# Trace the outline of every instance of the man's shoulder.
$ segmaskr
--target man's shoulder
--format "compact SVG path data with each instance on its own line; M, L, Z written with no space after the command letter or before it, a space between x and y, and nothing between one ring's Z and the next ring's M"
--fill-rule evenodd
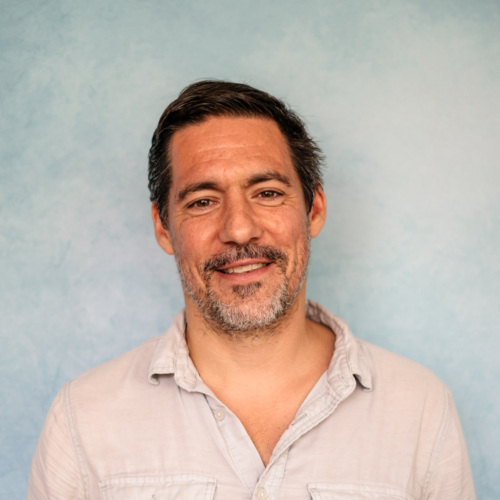
M137 384L149 386L157 384L156 373L154 369L160 368L160 373L171 373L170 369L174 363L175 354L179 341L183 336L184 310L181 310L173 319L168 329L161 334L148 339L138 346L122 354L115 358L94 367L78 376L69 382L72 392L80 389L87 390L91 387L96 386L98 392L108 392L116 387L125 387Z
M334 354L332 361L332 368L335 372L340 366L335 367L335 362L342 364L341 359L345 356L349 373L358 376L361 383L365 388L373 387L374 391L390 387L392 393L396 393L400 389L404 391L410 390L416 395L419 390L423 392L435 391L441 395L448 390L443 382L428 368L418 362L354 336L346 322L341 318L332 314L322 305L308 299L307 308L308 317L330 328L337 336L336 350L340 348L340 353Z
M449 395L449 389L441 379L429 368L418 362L364 340L356 338L360 356L364 358L366 364L372 376L373 389L396 395L404 393L409 394L415 399L420 395L426 398L447 399Z
M163 335L158 335L147 340L138 346L108 361L98 365L79 375L68 383L71 388L72 393L86 394L91 397L95 397L100 394L109 394L117 388L126 385L140 385L148 383L148 372L151 361Z

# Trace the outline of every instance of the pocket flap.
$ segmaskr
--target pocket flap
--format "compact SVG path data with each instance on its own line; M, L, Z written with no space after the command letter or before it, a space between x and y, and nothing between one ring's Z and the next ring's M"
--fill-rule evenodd
M313 500L415 500L413 496L400 489L389 486L382 485L366 484L361 483L355 484L312 483L308 483L308 490Z
M213 500L216 486L216 478L190 474L178 474L180 475L160 476L125 476L109 478L100 482L100 495L102 500L206 500Z

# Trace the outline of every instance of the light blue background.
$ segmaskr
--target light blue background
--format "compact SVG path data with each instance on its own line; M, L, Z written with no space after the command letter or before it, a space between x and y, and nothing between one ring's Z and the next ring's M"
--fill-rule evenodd
M325 181L330 211L325 229L313 245L308 294L348 321L355 334L413 359L431 368L452 388L468 444L479 499L500 499L500 403L496 383L500 378L500 1L454 1L354 0L264 1L59 1L1 0L0 31L1 110L0 219L0 304L1 310L0 393L0 497L23 498L34 446L51 401L63 382L163 331L183 302L173 260L162 253L154 240L146 184L146 159L150 138L163 108L188 82L207 77L245 81L284 98L304 117L329 158Z

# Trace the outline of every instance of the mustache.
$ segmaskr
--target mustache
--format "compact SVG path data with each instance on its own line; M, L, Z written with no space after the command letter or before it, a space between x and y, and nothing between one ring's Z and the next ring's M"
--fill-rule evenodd
M204 273L213 271L223 266L229 265L242 259L246 259L263 258L270 261L280 263L287 263L288 257L286 253L279 249L271 246L252 244L242 246L232 246L222 253L208 259L203 266Z

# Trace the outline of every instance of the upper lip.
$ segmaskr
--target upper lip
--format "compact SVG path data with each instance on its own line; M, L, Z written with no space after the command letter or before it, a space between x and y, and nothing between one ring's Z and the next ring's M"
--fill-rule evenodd
M231 268L245 266L255 264L267 264L271 263L271 261L267 259L258 258L256 259L248 259L240 260L225 265L217 268L218 271L223 270L229 269Z

